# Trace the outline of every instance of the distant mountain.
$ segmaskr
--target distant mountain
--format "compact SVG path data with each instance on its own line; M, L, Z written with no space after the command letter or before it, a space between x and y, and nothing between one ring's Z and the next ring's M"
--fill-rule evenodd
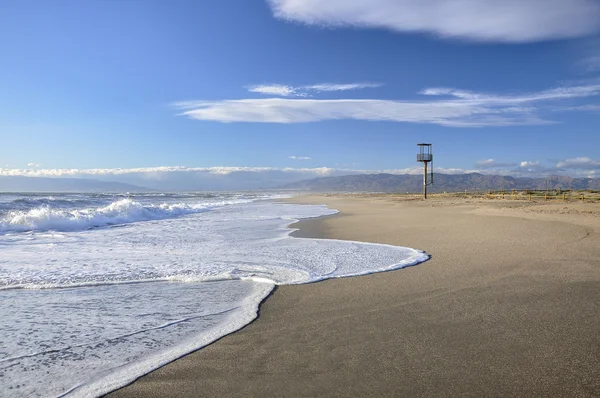
M64 178L31 177L17 176L0 176L0 192L148 192L153 190L130 184L115 182L108 182L91 179Z
M561 176L555 176L543 178L532 178L491 175L485 175L477 173L455 175L441 174L434 175L434 185L429 188L430 192L455 192L467 190L472 191L523 189L572 189L576 190L585 189L600 190L600 179L582 178L576 178ZM321 192L387 192L412 193L421 192L423 188L423 175L367 174L342 176L314 178L286 185L281 188L307 190Z

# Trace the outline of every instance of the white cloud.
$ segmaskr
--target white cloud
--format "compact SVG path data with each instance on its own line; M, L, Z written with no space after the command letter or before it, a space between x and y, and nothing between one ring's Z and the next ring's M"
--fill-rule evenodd
M296 100L272 98L268 99L251 99L197 102L186 104L191 108L181 113L192 119L226 122L296 123L348 119L374 121L384 121L426 123L450 126L489 126L526 125L550 123L537 117L530 112L507 112L500 109L483 106L476 104L447 101L431 102L408 102L388 100L322 100L302 99Z
M426 33L448 38L460 38L477 41L500 42L529 42L585 36L597 32L600 26L600 3L591 0L422 0L267 0L276 18L313 25L336 27L382 28L400 32L413 32Z
M346 119L376 121L423 123L460 127L499 126L548 124L554 122L538 116L540 103L590 97L600 95L600 83L576 86L568 86L518 95L502 95L472 92L450 88L429 88L420 92L428 97L450 97L414 101L367 99L288 99L284 98L242 99L211 101L191 101L175 103L174 106L182 110L181 114L193 119L226 122L296 123Z
M479 99L483 96L469 91L462 90L458 90L453 88L446 88L438 87L436 88L427 88L418 93L418 94L433 96L443 96L445 95L454 97L459 98L473 100Z
M592 159L588 157L578 157L576 158L566 159L558 162L556 166L558 168L569 169L573 169L600 170L600 159Z
M512 176L517 177L539 177L562 174L565 174L564 171L553 167L546 167L539 161L504 162L493 159L484 159L476 162L476 167L480 173ZM577 173L565 173L573 176L577 176Z
M297 160L311 160L311 158L310 157L302 156L289 156L290 159Z
M333 92L355 90L359 89L380 87L383 84L375 83L355 83L345 84L324 83L320 84L303 86L294 86L277 84L249 86L248 91L265 95L272 95L286 97L308 97L310 92Z
M38 164L31 162L32 163L28 163L27 166L30 167L36 168L41 167L41 166L42 165Z
M481 160L476 162L476 165L480 167L483 167L494 164L495 160L490 158L491 159Z
M264 85L250 86L247 91L263 94L269 95L286 96L295 96L299 95L296 88L291 86L276 84L271 85Z
M115 176L129 174L135 174L150 175L160 173L202 173L218 175L225 175L238 172L260 172L275 171L326 174L333 170L325 167L315 168L288 168L228 166L204 167L164 166L158 166L156 167L128 168L81 169L14 169L0 168L0 176L18 176L41 177L84 177L107 176Z
M367 170L346 170L348 171L352 171L352 174L377 174L381 173L403 175L407 174L418 175L423 175L423 166L415 166L413 167L398 169ZM451 168L435 167L434 172L441 174L458 174L475 173L480 171L475 169Z
M230 190L257 189L279 187L288 183L305 179L331 175L339 172L335 169L326 167L308 168L241 167L232 166L212 167L158 166L159 167L96 169L14 169L0 168L0 176L12 176L62 178L62 177L92 179L97 180L132 184L142 187L153 189L174 191L185 190Z
M418 166L399 169L381 169L377 170L369 169L335 168L326 167L306 168L295 168L227 166L205 167L165 166L155 167L127 168L81 169L16 169L0 168L0 176L48 177L53 178L91 178L95 179L135 183L148 186L147 182L163 182L170 178L175 179L185 178L191 181L198 177L202 179L237 178L244 180L248 179L248 175L263 176L271 176L275 174L282 176L288 175L291 180L295 180L327 176L354 174L374 174L378 173L401 174L422 174L422 168ZM435 172L450 174L458 174L477 171L457 168L441 168L437 167ZM289 158L302 159L309 157L293 157Z
M376 83L363 83L341 84L336 84L324 83L322 84L318 84L307 86L303 86L302 89L319 92L328 92L345 91L362 89L367 88L374 88L382 86L382 84Z
M301 175L302 179L320 176L355 174L376 174L380 173L397 174L422 174L424 168L416 165L407 168L389 169L332 168L328 167L304 168L253 167L233 166L201 167L169 166L134 168L80 169L16 169L0 168L0 176L50 177L55 178L67 177L108 179L118 181L123 177L135 176L147 181L164 179L159 175L168 175L172 176L179 175L187 177L198 175L218 177L239 174L266 174L275 172L285 174ZM496 170L490 171L483 167L479 166L472 169L435 167L435 172L445 174L459 174L480 172L490 174L497 174ZM576 158L561 162L557 167L579 167L583 164L592 165L596 168L600 167L600 160L594 160L587 158ZM524 163L538 166L540 162L521 162L521 168ZM507 170L502 170L503 175L510 172ZM496 163L500 164L513 164L511 163Z
M592 84L573 86L564 86L532 93L517 95L499 95L483 93L479 93L451 88L427 88L419 93L431 96L448 96L469 101L490 104L521 104L531 102L554 100L562 100L595 96L600 95L600 84L592 83Z
M573 177L588 177L596 175L600 170L600 159L594 159L587 157L580 157L576 158L567 159L556 162L554 168L550 164L547 166L543 165L539 160L533 161L522 161L518 163L500 162L493 159L487 159L476 162L476 166L482 173L504 175L509 175L517 177L541 177L555 175L567 175Z
M508 162L500 162L494 159L487 159L485 160L481 160L476 162L476 166L482 169L496 168L503 167L512 167L517 165L516 163Z
M538 161L524 161L520 162L519 166L523 168L535 168L540 166L540 162Z
M277 188L293 182L316 177L382 173L422 175L422 167L415 165L408 168L386 169L332 168L328 167L308 168L244 167L227 166L219 167L199 167L167 166L124 169L120 168L110 169L14 169L0 168L0 178L4 176L47 177L59 178L63 177L82 178L132 184L146 188L171 191L206 190L247 190ZM477 167L473 169L435 167L435 173L452 174L479 173L484 174L539 177L552 175L591 176L600 171L598 167L583 168L581 164L587 164L591 161L599 165L600 161L586 158L570 160L570 164L578 167L573 169L563 168L545 168L541 166L529 168L522 167L490 168Z

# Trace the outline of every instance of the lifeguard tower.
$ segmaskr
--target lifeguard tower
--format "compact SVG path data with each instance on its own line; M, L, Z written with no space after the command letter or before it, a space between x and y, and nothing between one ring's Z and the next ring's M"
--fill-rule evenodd
M427 199L427 186L433 184L433 163L432 144L421 143L418 144L420 151L417 155L417 161L423 163L424 167L423 192L424 199ZM428 165L431 161L431 167L429 175L428 173Z

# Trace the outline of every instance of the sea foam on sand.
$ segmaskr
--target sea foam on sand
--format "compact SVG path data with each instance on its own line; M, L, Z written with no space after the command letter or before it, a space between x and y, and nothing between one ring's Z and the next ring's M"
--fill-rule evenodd
M162 203L164 196L143 205L156 210L147 214L135 204L138 219L113 227L83 229L71 222L60 232L45 227L32 231L0 234L0 295L2 300L0 334L0 391L12 396L55 396L67 393L74 396L97 396L118 388L162 365L243 327L256 318L259 304L277 284L297 284L401 268L425 261L429 256L418 250L394 246L334 240L291 238L288 225L296 220L337 213L325 207L275 203L267 201L232 201L222 204L227 198L211 199L189 198L183 203ZM110 213L111 219L120 219L119 211L103 205L98 213ZM114 206L130 211L133 204L120 202Z

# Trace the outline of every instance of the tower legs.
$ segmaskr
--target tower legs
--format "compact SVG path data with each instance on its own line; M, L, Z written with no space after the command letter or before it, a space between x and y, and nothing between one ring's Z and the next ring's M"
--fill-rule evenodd
M423 162L424 164L424 170L423 189L424 199L427 199L427 162Z

